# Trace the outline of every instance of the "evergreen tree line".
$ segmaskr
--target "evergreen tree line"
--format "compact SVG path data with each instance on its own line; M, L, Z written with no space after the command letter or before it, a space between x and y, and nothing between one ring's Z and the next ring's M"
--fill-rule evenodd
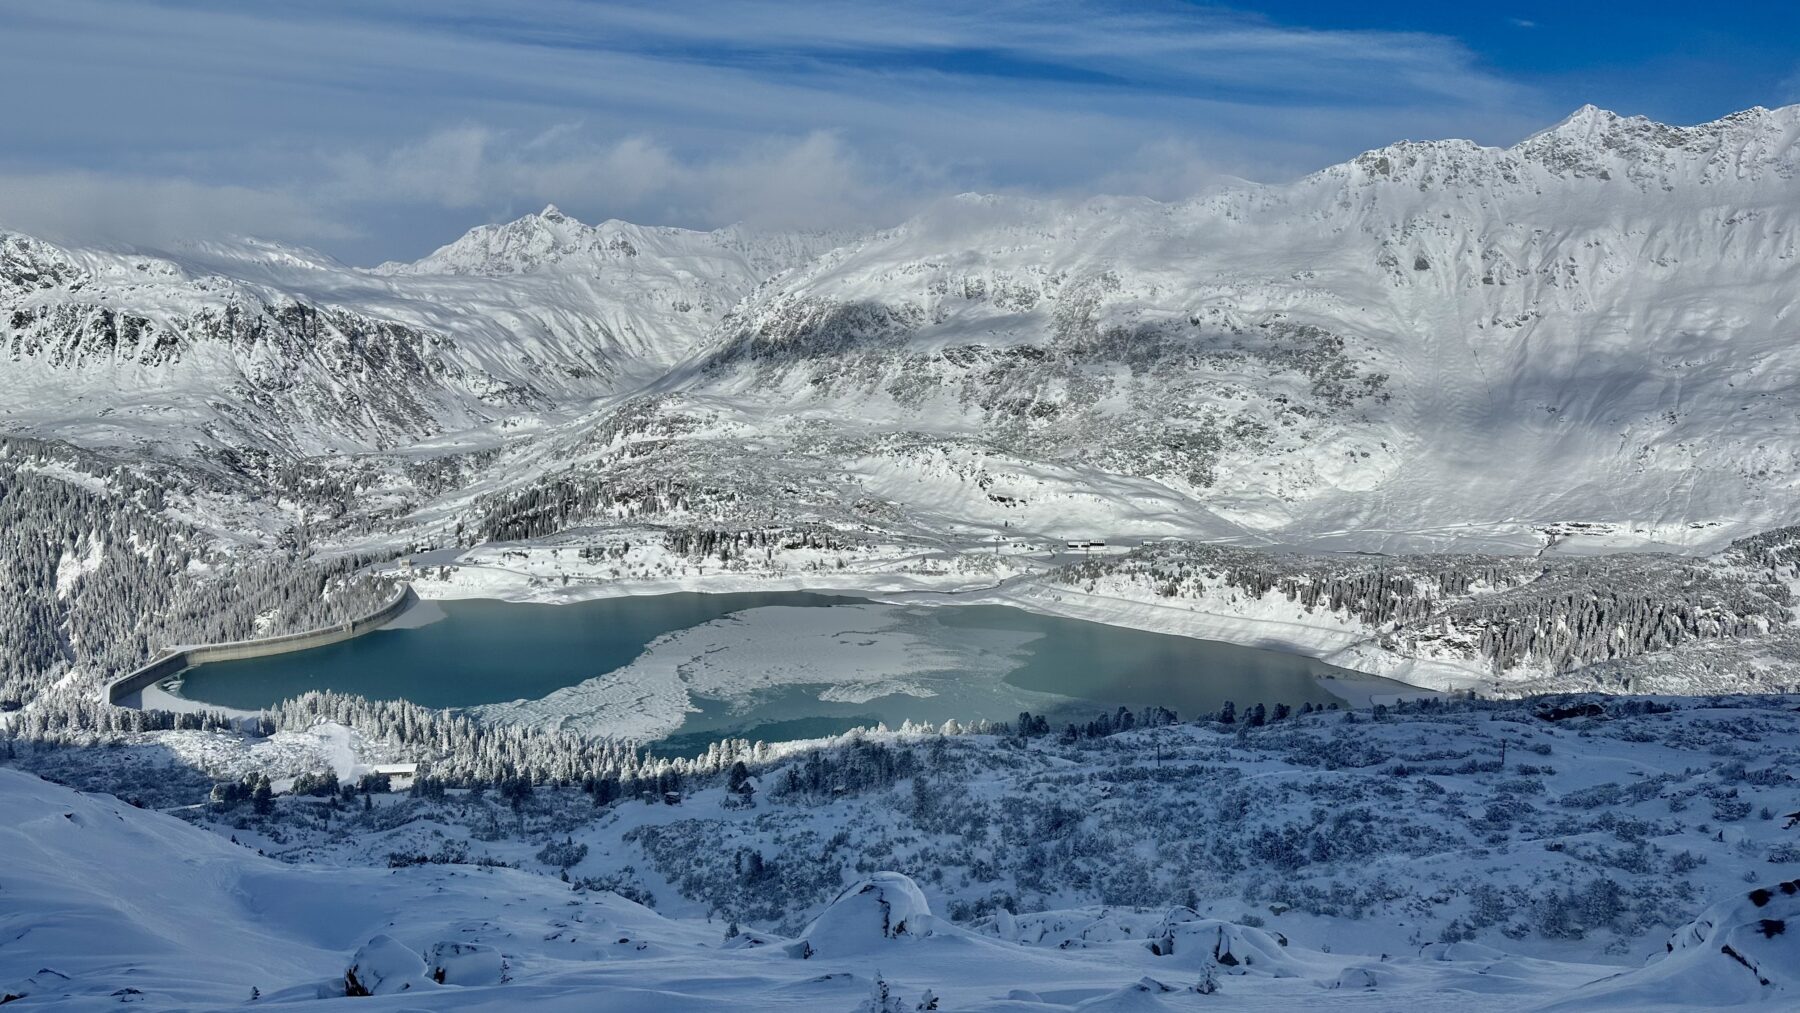
M725 563L754 551L791 550L802 548L830 550L840 550L852 547L836 531L829 529L798 530L782 527L770 527L750 530L732 531L693 527L671 528L664 532L664 546L674 553L697 558L714 557Z
M568 475L551 478L526 488L491 494L475 501L472 533L477 541L518 541L550 535L576 524L599 519L618 520L689 510L695 495L685 484L670 478L651 479L631 486L597 476Z
M1557 561L1530 585L1452 602L1430 619L1393 631L1390 642L1404 648L1445 633L1476 636L1475 652L1497 672L1528 665L1560 673L1598 662L1641 657L1697 640L1735 639L1760 635L1792 623L1792 594L1784 581L1747 579L1742 572L1710 562L1663 555L1590 557Z
M1430 642L1468 643L1472 654L1499 672L1530 665L1559 673L1600 661L1638 657L1694 640L1755 636L1792 623L1791 596L1781 570L1800 557L1793 528L1735 542L1726 557L1768 568L1765 574L1747 579L1741 571L1716 562L1656 554L1556 559L1474 555L1419 555L1362 559L1262 552L1195 543L1162 543L1140 547L1123 556L1087 559L1052 572L1052 579L1079 585L1115 575L1147 582L1165 597L1204 597L1229 589L1257 599L1274 592L1299 605L1351 616L1380 631L1384 646L1408 652Z
M375 556L312 557L303 532L290 535L285 550L258 555L220 552L207 534L170 517L163 484L122 467L104 467L59 445L25 440L0 440L0 629L8 649L0 654L0 711L14 711L35 700L42 705L13 720L33 734L134 728L148 719L112 714L96 701L100 685L138 667L165 648L179 644L210 643L315 629L368 613L388 599L392 586L360 574ZM81 478L62 477L79 468Z
M1469 595L1476 586L1499 588L1518 586L1534 581L1544 570L1541 561L1516 557L1455 554L1384 557L1374 560L1266 552L1200 543L1159 543L1137 547L1122 557L1093 557L1052 571L1051 578L1072 584L1090 583L1102 577L1124 575L1147 580L1163 597L1200 597L1221 586L1257 599L1274 592L1309 609L1321 607L1350 615L1375 628L1428 619L1447 600Z
M1736 540L1729 545L1723 554L1726 559L1738 565L1766 569L1774 576L1787 577L1800 573L1800 526L1788 526L1770 530Z
M740 760L761 764L774 755L767 745L734 738L714 742L700 755L690 758L654 757L632 743L519 725L487 724L450 710L438 710L402 700L378 701L332 691L314 691L284 702L267 712L268 728L307 729L325 720L339 723L419 757L422 774L442 784L459 787L498 786L509 781L543 784L583 784L597 778L615 782L653 780L669 772L688 776L716 774Z
M1497 672L1532 663L1553 672L1563 672L1601 661L1633 658L1672 648L1690 640L1739 638L1767 632L1771 625L1785 624L1787 618L1758 611L1743 615L1685 598L1669 598L1597 588L1584 588L1578 591L1524 601L1478 602L1469 614L1444 617L1450 625L1467 626L1472 618L1479 631L1476 651ZM1418 641L1416 631L1404 631L1393 640L1403 645Z

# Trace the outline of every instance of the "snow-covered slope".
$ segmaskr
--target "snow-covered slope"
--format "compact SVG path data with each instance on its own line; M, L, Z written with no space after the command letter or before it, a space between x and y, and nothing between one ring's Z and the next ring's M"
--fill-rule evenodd
M1555 1010L1642 1009L1663 1005L1692 1007L1800 1003L1800 931L1800 879L1745 891L1742 896L1714 905L1671 936L1665 956L1643 968L1592 984L1545 1008Z
M714 934L673 924L630 902L606 894L571 908L566 884L505 869L446 868L387 870L287 866L164 815L134 809L108 796L84 796L15 771L0 769L0 795L9 818L0 830L8 860L0 878L7 904L0 911L8 941L0 950L0 993L24 997L29 1008L99 1008L131 1001L153 1009L232 1007L252 998L253 988L272 1001L342 996L355 953L375 936L402 935L416 950L464 956L461 965L480 964L452 945L516 948L508 939L540 940L561 925L584 938L537 955L534 961L603 960L613 953L643 956L644 944L630 945L649 929L660 945L692 946ZM414 980L412 992L437 988L435 981ZM423 957L416 956L421 980L429 977ZM497 972L485 984L500 985Z
M1178 205L1121 197L1070 203L965 195L892 229L862 237L585 225L554 209L474 231L415 263L352 270L308 251L250 242L196 245L165 257L66 249L11 234L0 242L0 425L10 431L187 453L195 447L288 455L508 445L518 449L475 483L488 490L573 471L612 481L613 461L590 441L637 427L671 434L658 458L691 486L745 498L735 473L746 458L844 507L865 501L927 529L1020 527L1084 533L1234 537L1361 548L1533 543L1536 529L1574 522L1610 525L1619 544L1717 548L1732 537L1795 520L1800 461L1792 306L1800 295L1800 105L1678 128L1589 108L1505 150L1459 141L1399 142L1283 186L1246 186Z
M172 817L0 768L0 996L22 996L20 1009L206 1009L362 997L370 1009L875 1010L963 1010L1202 1009L1647 1010L1794 1005L1799 848L1774 815L1791 800L1795 713L1775 700L1631 701L1544 721L1545 709L1429 706L1283 718L1238 732L1209 722L1080 735L954 736L878 733L785 748L755 759L754 798L730 796L723 775L689 779L677 793L603 801L541 779L535 791L376 793L220 801ZM148 752L230 737L228 732L148 735L132 749L30 750L18 759L89 781Z
M647 229L612 222L590 228L549 208L506 225L483 227L415 264L353 270L313 252L253 241L192 244L167 255L67 249L17 234L0 233L0 352L11 361L0 391L0 424L10 431L185 454L196 448L251 450L283 456L401 447L436 434L557 411L558 407L642 385L688 354L726 311L760 281L831 243L827 237Z
M1756 109L1695 128L1674 128L1589 108L1507 150L1454 141L1396 143L1286 186L1244 188L1184 205L1116 198L1070 203L964 196L900 227L831 253L755 295L729 319L701 390L828 413L852 406L866 424L975 434L1016 453L1156 478L1243 527L1302 540L1346 530L1421 532L1462 524L1616 522L1648 541L1717 543L1726 533L1791 521L1800 436L1791 405L1797 368L1791 307L1800 295L1800 108Z

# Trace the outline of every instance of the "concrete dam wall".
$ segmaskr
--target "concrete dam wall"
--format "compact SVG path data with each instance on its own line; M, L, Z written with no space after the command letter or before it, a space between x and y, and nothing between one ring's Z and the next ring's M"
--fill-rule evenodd
M144 666L112 682L107 689L108 702L119 706L122 700L160 681L195 665L210 662L245 659L300 651L348 640L385 625L418 599L409 584L402 584L392 599L370 614L338 625L304 632L259 639L212 645L172 647Z

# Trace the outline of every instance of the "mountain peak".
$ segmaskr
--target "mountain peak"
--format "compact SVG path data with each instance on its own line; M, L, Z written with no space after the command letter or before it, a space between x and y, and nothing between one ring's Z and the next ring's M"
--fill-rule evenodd
M1604 135L1626 118L1613 111L1588 103L1581 106L1562 120L1534 136L1550 135L1568 138L1589 138Z
M554 222L573 221L570 217L566 215L553 203L548 203L536 217L548 221Z
M1796 168L1796 107L1773 111L1757 107L1693 126L1676 126L1655 121L1641 115L1625 116L1589 104L1581 107L1559 123L1520 142L1510 151L1560 174L1606 179L1621 175L1642 186L1671 187L1684 178L1704 182L1753 178L1769 168L1786 176Z

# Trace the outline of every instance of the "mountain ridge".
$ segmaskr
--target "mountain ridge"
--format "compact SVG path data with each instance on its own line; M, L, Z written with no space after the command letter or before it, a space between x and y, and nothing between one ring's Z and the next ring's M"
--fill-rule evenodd
M1058 503L1111 475L1182 506L1195 519L1155 531L1200 538L1231 530L1302 543L1361 529L1424 532L1464 525L1522 530L1570 521L1612 524L1650 544L1707 547L1800 518L1788 494L1800 480L1800 424L1782 407L1799 397L1788 307L1800 298L1800 207L1787 184L1800 153L1800 106L1747 110L1692 128L1587 107L1506 149L1460 141L1396 142L1286 184L1236 187L1175 204L1127 197L1056 200L969 194L937 202L895 227L853 235L584 224L555 207L471 231L414 262L353 269L281 244L219 243L168 256L70 249L10 234L0 241L0 350L18 366L0 388L0 426L23 435L127 446L165 456L252 451L278 459L454 447L509 447L483 487L534 482L555 472L617 477L618 457L573 450L632 411L635 423L685 432L665 448L690 482L723 482L724 460L767 443L771 470L841 467L820 449L912 473L883 447L924 434L1000 466L1060 469ZM856 468L841 496L928 510L921 478L875 480ZM961 523L1000 524L1003 513L984 509Z

